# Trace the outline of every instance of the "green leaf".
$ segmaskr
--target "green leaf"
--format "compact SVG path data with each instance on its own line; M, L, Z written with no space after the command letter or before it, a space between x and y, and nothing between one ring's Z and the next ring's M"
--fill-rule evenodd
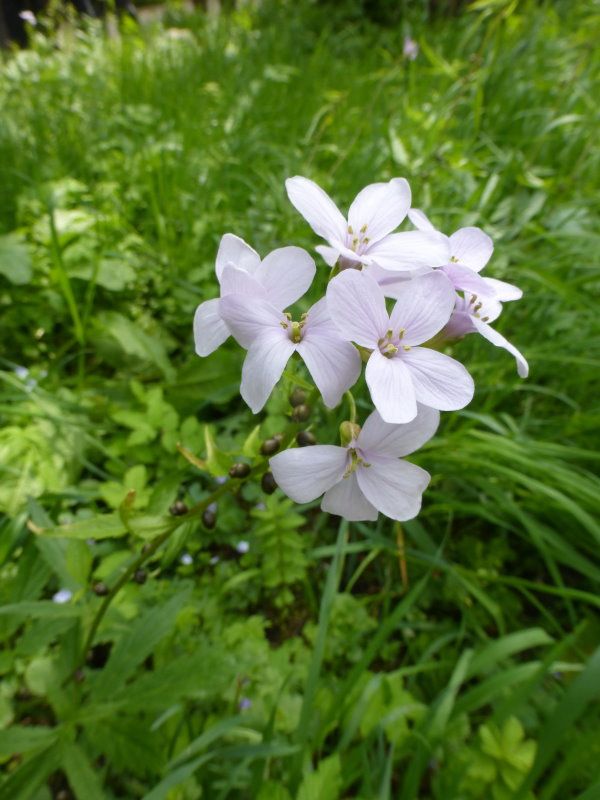
M17 753L22 754L43 748L47 748L57 740L58 733L58 729L40 726L33 726L27 727L15 725L8 729L0 731L0 756L10 756Z
M18 285L22 285L27 283L31 280L32 272L31 260L28 248L15 233L3 236L0 236L0 274L4 275L11 283Z
M336 754L324 759L320 761L315 772L305 774L295 800L338 800L342 786L340 757L337 752Z
M62 766L66 773L71 788L79 800L106 800L106 795L98 778L97 771L91 765L87 756L80 746L74 743L64 743L62 747Z
M162 371L167 380L174 380L175 372L168 358L166 349L162 341L155 336L143 330L139 323L135 322L116 312L103 313L99 318L99 322L107 333L116 340L124 352L128 355L136 357L143 361L151 362Z
M83 520L79 520L70 524L49 529L43 531L39 536L46 537L55 537L77 539L90 539L99 540L107 538L114 538L122 536L126 534L127 530L123 522L117 513L112 513Z
M61 761L61 750L58 742L23 763L16 771L10 774L0 787L0 800L31 800L35 795L37 789L45 782L49 775L59 768Z

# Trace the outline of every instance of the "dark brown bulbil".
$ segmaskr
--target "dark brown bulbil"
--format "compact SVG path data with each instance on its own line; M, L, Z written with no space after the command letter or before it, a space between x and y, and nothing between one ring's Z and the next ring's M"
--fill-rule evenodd
M93 589L94 593L98 596L106 596L109 592L109 588L104 582L100 581L93 584Z
M229 471L230 477L239 479L247 477L250 474L251 468L249 464L241 462L233 464Z
M211 531L215 527L216 521L216 513L210 509L206 509L203 513L201 518L203 526Z
M317 440L313 433L309 431L300 431L296 437L296 441L298 446L302 447L314 445L317 443Z
M297 422L303 422L307 420L310 416L311 410L310 406L305 404L301 404L294 407L291 414L292 419Z
M268 456L275 454L279 449L280 445L280 441L274 437L264 441L260 449L260 453L263 455Z
M186 504L180 500L177 500L169 509L170 514L174 516L180 516L184 515L188 512L188 508Z
M302 388L296 387L291 393L289 397L289 402L292 407L296 407L302 404L304 404L307 398L306 392Z
M269 471L264 473L261 480L261 488L266 494L271 495L277 488L277 484L272 473Z
M136 583L141 584L145 584L147 577L147 572L142 569L138 569L134 574L133 578Z

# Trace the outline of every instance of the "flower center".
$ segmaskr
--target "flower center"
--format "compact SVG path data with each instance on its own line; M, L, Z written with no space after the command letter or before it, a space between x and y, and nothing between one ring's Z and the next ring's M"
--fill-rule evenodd
M468 313L472 316L482 319L482 321L486 322L489 320L489 316L482 317L479 313L482 307L482 303L477 301L477 295L472 295L469 301L467 309Z
M281 320L280 324L285 331L286 329L288 336L292 342L297 343L301 341L303 334L303 329L306 323L307 313L302 314L299 322L293 321L290 312L285 312L286 321Z
M357 450L353 448L349 448L350 462L346 471L343 476L344 479L347 478L360 467L368 468L372 465L366 462L362 457Z
M349 225L347 229L347 246L357 254L362 254L367 248L370 241L369 237L366 236L368 225L365 223L356 234L354 231L353 227Z
M407 345L402 345L401 341L405 333L405 328L400 328L396 335L390 328L387 332L386 335L378 340L378 345L380 353L388 358L392 358L396 356L402 351L408 352L411 348Z

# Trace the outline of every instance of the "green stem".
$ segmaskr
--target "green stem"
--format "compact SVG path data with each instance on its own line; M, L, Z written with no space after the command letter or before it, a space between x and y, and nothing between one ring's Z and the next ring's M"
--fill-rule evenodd
M349 390L344 393L349 403L350 421L352 424L356 424L357 414L356 402L351 392Z

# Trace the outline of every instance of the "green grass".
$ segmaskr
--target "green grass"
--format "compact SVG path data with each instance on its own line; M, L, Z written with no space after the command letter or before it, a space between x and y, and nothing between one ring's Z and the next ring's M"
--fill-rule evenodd
M600 544L598 256L598 7L582 1L565 3L480 3L459 16L426 21L419 5L394 27L378 27L344 4L273 3L220 18L170 14L182 34L127 23L119 38L107 38L98 26L66 27L26 51L3 56L0 73L0 320L4 342L0 389L0 566L0 800L46 800L68 786L79 800L102 798L310 800L359 799L512 800L598 797ZM213 261L221 234L234 231L263 253L290 242L312 250L317 240L284 196L284 179L297 173L315 179L345 208L363 185L403 174L410 182L414 201L447 233L465 224L483 226L495 239L495 253L486 273L521 285L525 298L507 306L497 327L527 355L532 375L522 382L509 355L471 336L452 349L476 378L476 398L464 412L445 414L438 436L414 458L434 476L420 517L403 527L409 586L402 586L398 532L390 520L342 526L312 505L298 508L278 493L266 499L253 479L234 497L220 499L215 529L199 524L219 472L235 458L258 421L261 431L245 443L247 457L256 456L256 442L288 426L286 393L303 375L289 375L261 418L254 418L237 395L242 354L232 342L204 361L194 356L190 322L197 303L217 293ZM175 525L167 510L177 496L200 509L149 555L141 547ZM338 414L315 410L310 423L319 441L335 443ZM136 569L99 616L98 582L110 589ZM410 32L422 49L414 63L402 61L402 40ZM210 462L211 474L199 470L177 452L177 443ZM48 602L64 586L74 593L66 606ZM328 272L321 262L312 295L322 292ZM369 408L365 388L358 388L359 417ZM234 549L241 539L251 543L246 555Z

